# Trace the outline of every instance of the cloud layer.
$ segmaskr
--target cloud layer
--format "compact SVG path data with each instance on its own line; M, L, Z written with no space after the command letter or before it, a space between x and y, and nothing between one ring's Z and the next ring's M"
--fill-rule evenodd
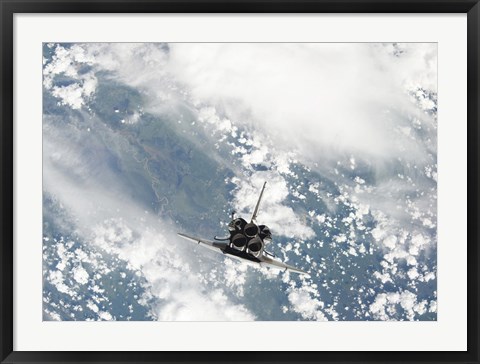
M118 257L147 281L150 315L161 320L252 320L258 318L249 300L256 286L269 289L281 285L283 306L275 308L292 317L310 320L346 319L409 319L436 311L436 293L429 282L436 280L436 259L431 257L436 245L436 44L104 44L76 44L67 48L52 45L53 59L44 61L44 88L68 111L67 126L46 115L44 126L44 191L55 196L76 220L76 228L100 249ZM275 248L283 260L297 260L313 271L311 280L282 274L281 279L267 270L252 270L231 261L220 267L187 249L178 248L175 221L158 217L133 195L126 182L118 178L114 163L128 155L131 161L150 174L148 163L135 159L135 151L124 136L94 113L89 105L102 82L131 87L142 97L142 107L121 121L128 127L141 122L145 112L173 125L171 129L194 142L211 158L232 172L223 182L230 187L231 207L248 220L264 181L268 182L259 217L276 233ZM50 282L62 293L74 294L67 283L65 267L61 265L49 275ZM90 272L77 260L71 277L77 286L88 285ZM110 317L92 302L102 320ZM367 273L366 284L355 281ZM359 295L351 295L354 283ZM108 152L100 144L109 143Z
M193 98L223 107L226 114L239 123L260 129L274 139L280 147L301 151L300 155L308 156L316 162L331 158L338 153L347 153L370 158L388 159L397 157L402 147L406 146L405 158L415 159L422 151L404 135L399 135L394 131L409 122L398 114L417 115L421 123L432 123L432 120L418 112L405 91L406 87L413 88L420 85L436 92L436 45L409 44L398 47L376 44L172 44L167 68L191 93ZM396 56L396 52L402 52L401 57Z

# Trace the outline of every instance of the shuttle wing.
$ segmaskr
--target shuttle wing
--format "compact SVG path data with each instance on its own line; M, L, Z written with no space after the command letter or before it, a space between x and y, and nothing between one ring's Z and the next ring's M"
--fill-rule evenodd
M267 256L264 256L260 259L262 260L259 264L262 266L267 266L267 267L290 271L295 273L309 275L309 273L294 267L282 262L271 258Z
M186 234L180 233L178 233L179 236L185 239L198 244L201 244L214 250L219 251L217 250L222 250L226 248L228 244L225 242L218 242L200 238L190 236Z
M194 237L182 233L178 233L179 236L194 243L203 245L208 248L217 252L221 252L225 254L230 257L243 261L247 262L252 263L250 260L231 254L231 252L225 251L228 246L228 242L223 242L213 241L201 238ZM304 271L272 258L268 256L264 255L260 258L259 256L260 263L259 261L253 262L253 264L257 264L271 268L282 270L287 270L295 273L309 275L308 273Z

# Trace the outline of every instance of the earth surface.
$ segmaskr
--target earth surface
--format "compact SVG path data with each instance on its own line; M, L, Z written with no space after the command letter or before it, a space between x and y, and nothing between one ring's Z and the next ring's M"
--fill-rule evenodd
M436 45L426 44L169 44L151 43L45 44L43 48L43 320L182 320L186 321L317 320L436 320L437 294L437 156ZM268 182L257 221L270 227L274 241L265 248L283 261L309 272L310 276L253 267L208 250L177 237L177 231L208 239L226 235L231 210L249 220L264 181Z

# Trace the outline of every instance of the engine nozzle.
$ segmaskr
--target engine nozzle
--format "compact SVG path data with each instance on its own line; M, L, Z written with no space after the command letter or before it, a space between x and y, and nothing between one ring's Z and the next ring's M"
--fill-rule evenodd
M253 254L256 258L257 257L262 253L264 243L263 242L261 238L257 236L257 237L252 238L248 243L248 248L249 252Z
M245 225L244 230L246 236L252 238L256 236L258 234L259 230L258 226L256 224L252 223L249 223Z
M244 235L239 233L239 234L234 235L232 239L232 243L235 249L242 250L245 246L247 243L247 239Z
M236 231L240 232L245 226L247 224L245 220L241 218L238 218L231 221L228 226L229 231L234 232Z
M259 227L260 233L259 231L259 235L262 240L269 239L271 240L272 235L268 226L264 225L260 225Z

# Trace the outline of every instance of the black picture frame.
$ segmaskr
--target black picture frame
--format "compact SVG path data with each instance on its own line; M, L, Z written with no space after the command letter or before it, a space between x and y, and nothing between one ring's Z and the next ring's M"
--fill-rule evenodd
M90 362L101 363L124 362L196 362L282 362L299 363L306 362L339 363L391 362L446 363L478 363L479 331L479 304L478 299L479 283L478 214L479 196L478 192L479 176L479 91L480 79L479 75L480 7L479 0L262 0L231 1L223 0L166 0L75 1L57 0L36 0L24 1L0 0L1 22L1 108L1 205L0 228L1 235L0 254L1 258L0 277L1 304L0 309L0 358L2 363L50 363L59 362L78 363ZM468 131L468 187L468 267L468 322L467 351L463 352L288 352L81 352L22 352L13 350L13 246L14 242L13 229L13 191L15 187L13 179L13 68L13 17L15 13L467 13L467 23Z

